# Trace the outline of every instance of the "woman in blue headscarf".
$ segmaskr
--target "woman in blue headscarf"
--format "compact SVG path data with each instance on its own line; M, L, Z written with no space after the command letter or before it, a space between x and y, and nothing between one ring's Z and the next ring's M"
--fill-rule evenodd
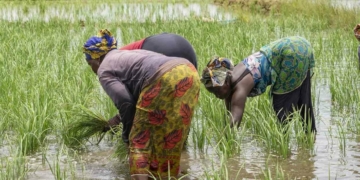
M122 138L129 148L129 154L130 173L133 179L147 179L150 177L162 178L175 177L179 174L181 153L191 125L192 116L197 103L200 84L200 79L197 71L193 64L187 59L178 57L172 57L146 50L118 50L116 46L116 41L109 31L105 29L99 32L98 36L94 36L87 40L83 48L87 62L98 76L101 84L105 91L112 100L119 111L120 114L109 120L109 128L122 122Z

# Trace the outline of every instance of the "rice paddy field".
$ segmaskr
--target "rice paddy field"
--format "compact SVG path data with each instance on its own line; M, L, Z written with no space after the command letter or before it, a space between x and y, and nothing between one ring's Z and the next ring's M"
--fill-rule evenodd
M360 179L360 67L356 49L360 43L355 38L352 30L360 21L359 1L285 0L221 1L101 1L81 0L75 1L0 1L0 20L1 24L0 39L0 180L24 179L28 180L71 179L97 180L120 179L130 179L126 154L118 134L95 134L89 138L81 138L74 132L69 131L73 123L91 117L106 120L117 113L116 108L102 89L96 76L86 62L81 47L86 40L100 29L107 28L114 34L120 46L157 33L170 32L182 35L192 43L198 56L199 70L203 69L209 58L215 55L228 57L237 63L269 42L283 37L296 35L305 37L313 44L316 61L315 74L312 78L312 94L316 115L317 134L306 134L302 131L299 115L295 113L292 121L285 126L278 126L268 93L248 99L243 120L240 129L230 129L224 104L202 86L198 105L193 121L188 143L182 154L181 169L182 179Z

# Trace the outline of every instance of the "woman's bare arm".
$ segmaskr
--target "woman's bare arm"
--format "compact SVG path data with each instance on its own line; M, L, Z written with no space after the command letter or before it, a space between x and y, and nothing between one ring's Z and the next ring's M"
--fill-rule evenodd
M236 85L233 93L231 99L231 124L230 126L232 127L236 125L238 127L240 126L242 119L245 107L247 96L250 92L254 85L253 79L251 75L252 74L248 74Z

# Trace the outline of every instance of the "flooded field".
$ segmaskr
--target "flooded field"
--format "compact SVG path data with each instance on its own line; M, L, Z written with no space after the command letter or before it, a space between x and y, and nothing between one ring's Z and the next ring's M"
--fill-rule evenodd
M318 132L316 136L316 141L313 150L299 149L292 149L291 154L288 158L284 159L274 154L267 153L266 149L252 139L247 138L241 142L242 149L241 153L232 157L225 163L227 167L230 179L263 179L262 175L268 168L273 172L280 170L287 173L290 179L356 179L360 178L360 144L358 136L349 134L347 138L345 147L341 147L341 140L338 134L340 130L338 124L339 117L332 117L331 96L328 85L322 85L315 88L317 100L315 106L317 109ZM72 171L83 179L94 180L123 179L130 179L128 172L128 164L125 159L121 160L114 156L114 144L104 141L98 145L88 145L86 152L81 153L70 161L74 168ZM220 158L211 147L205 152L201 152L195 151L193 147L189 146L182 154L181 167L182 174L187 174L184 179L198 179L203 176L205 171L219 169L220 163ZM28 180L45 180L54 179L53 173L47 164L43 163L43 156L41 155L30 157L28 164L30 171L28 175ZM69 164L67 155L57 156L59 146L57 147L51 145L46 153L50 162L55 161L56 158L60 158L61 167Z
M169 20L186 19L198 17L204 17L217 20L229 20L233 17L228 13L219 13L218 7L214 5L189 4L187 5L179 3L171 4L152 3L143 4L133 3L135 4L127 3L113 3L109 5L105 3L94 6L84 6L80 9L74 7L78 6L71 6L59 7L55 5L45 6L35 6L31 5L25 6L10 6L1 8L0 13L0 19L8 21L25 21L38 20L47 22L53 20L67 20L72 22L80 20L85 20L94 18L100 21L111 22L143 22L146 20L150 20L154 22L158 20Z
M355 8L359 6L360 6L360 1L358 0L333 0L334 4L334 5L338 6L342 6L348 8Z
M317 121L317 130L316 139L312 148L302 147L293 143L294 137L290 143L290 154L285 158L267 148L263 142L253 136L245 136L241 138L239 153L235 153L229 157L224 157L218 149L219 144L207 140L204 148L198 148L193 139L182 153L181 172L185 179L220 179L224 177L231 179L360 179L360 140L359 133L354 130L360 119L360 114L337 105L333 97L341 97L341 91L351 92L354 99L355 109L360 110L356 97L360 97L360 90L348 88L344 85L335 86L341 89L332 93L334 83L333 74L342 73L341 69L346 69L352 76L341 76L339 81L345 83L349 81L360 84L360 79L357 70L352 62L341 64L333 63L343 54L332 52L333 60L323 54L327 47L332 47L334 41L318 38L313 34L313 30L307 30L303 35L308 36L318 54L317 61L320 68L315 70L317 74L324 74L323 78L319 75L313 78L313 97ZM195 29L200 28L202 20L209 21L230 22L225 25L215 25L220 29L215 41L211 42L215 44L225 39L233 40L232 34L220 35L224 26L234 31L250 32L255 27L249 26L247 30L242 31L242 27L230 23L236 17L214 5L188 4L131 4L113 3L109 5L104 3L94 5L74 5L60 6L51 4L43 5L5 5L0 8L0 21L9 25L20 22L39 24L38 32L43 31L42 23L48 23L62 21L76 23L82 20L86 23L94 21L87 29L79 31L80 28L61 27L61 32L56 32L57 24L53 27L53 34L45 36L49 39L63 38L64 47L77 55L65 54L54 59L73 59L82 58L82 54L77 48L82 42L84 31L95 32L96 28L100 27L99 22L110 26L115 26L119 23L139 23L182 20L200 20L197 28L187 24L176 24L173 29L184 28L183 33L188 32L185 26L189 26ZM98 145L87 143L85 148L81 151L73 151L61 143L56 131L64 122L55 122L54 135L50 133L46 138L47 143L34 153L24 157L24 163L20 165L26 173L23 179L34 180L62 179L58 177L68 177L68 179L104 180L115 179L130 179L127 159L120 159L114 155L117 145L112 141L105 139ZM78 80L84 74L80 73L70 75L75 77L74 82L70 77L64 80L73 83L69 89L60 90L53 95L63 96L62 100L46 101L64 108L69 108L67 104L91 102L76 99L81 93L75 92ZM19 145L11 141L11 133L7 133L0 141L0 168L5 169L17 158L16 153ZM19 65L25 63L28 67L35 66L40 73L42 68L54 67L51 57L41 56L40 59L49 63L42 66L40 61L37 65L26 64L29 62L4 51L0 56L0 65L6 66L10 75L14 72L18 72L15 65L2 61L7 58L17 60ZM9 121L18 118L17 114L5 109L9 100L13 98L8 95L3 97L4 101L0 101L1 113L7 114L0 118L0 124L10 128L0 132L16 131ZM208 36L203 33L192 34L194 45L200 58L200 66L204 66L207 57L202 57L212 49L215 53L214 47L203 47L208 44L194 38L201 35ZM116 36L121 45L127 41L122 28L114 27ZM351 40L347 40L345 47L339 42L340 52L346 52L357 45ZM18 41L30 36L33 30L24 28L20 33L28 33L18 38L14 37ZM341 1L340 3L349 7L360 5L358 1ZM52 114L61 121L65 112L59 112L57 106ZM34 54L23 53L22 58L35 57L48 51L40 51ZM78 31L80 35L69 38L62 35L65 31L70 34L74 31ZM251 39L255 42L262 39L253 38L257 34L243 33L245 37ZM98 95L99 85L90 83L95 91L91 91L90 95ZM212 32L213 24L203 26L202 31ZM55 76L45 76L44 80L59 82ZM103 108L109 104L106 100L99 100L99 107ZM64 71L71 68L60 62L58 66ZM349 53L344 59L355 59L355 53ZM40 47L44 44L32 44L32 46L22 46L22 48ZM43 92L58 91L58 87L51 90L51 86L43 85L50 88ZM83 71L86 67L82 65L73 69ZM47 110L40 102L39 109L43 112ZM29 80L20 80L19 84L26 85ZM165 28L153 30L154 32L170 30ZM200 116L193 121L205 121ZM283 34L289 34L293 31L288 32L283 29ZM236 42L244 37L236 36ZM134 31L141 26L133 26ZM11 33L16 28L6 30ZM72 42L73 37L80 42ZM24 50L19 47L14 46L19 51ZM40 93L34 88L35 95ZM221 49L227 49L226 43ZM2 85L9 81L2 80ZM135 40L140 36L129 38ZM34 101L29 98L26 103ZM3 91L11 91L11 87ZM30 116L26 112L23 117ZM63 53L61 49L56 54ZM190 136L196 136L194 131ZM1 172L6 174L8 169ZM351 87L360 87L353 84ZM244 131L251 132L250 128ZM3 41L5 36L1 33ZM0 75L4 78L6 73ZM33 81L38 82L36 77ZM245 39L242 43L249 41ZM334 66L339 68L334 70ZM214 37L205 37L210 39Z

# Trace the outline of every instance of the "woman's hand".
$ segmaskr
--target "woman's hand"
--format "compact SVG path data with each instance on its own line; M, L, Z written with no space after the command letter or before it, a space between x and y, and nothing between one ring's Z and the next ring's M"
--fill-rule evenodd
M110 119L108 121L108 125L107 125L103 128L103 132L106 132L110 130L111 129L113 129L120 124L121 120L120 115L118 114L116 115Z

